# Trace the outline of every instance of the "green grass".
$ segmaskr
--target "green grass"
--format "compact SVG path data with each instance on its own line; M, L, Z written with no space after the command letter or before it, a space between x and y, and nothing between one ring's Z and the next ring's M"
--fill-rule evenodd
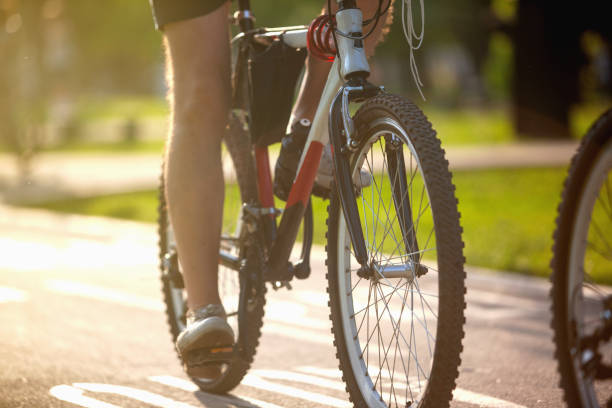
M65 213L70 213L110 217L129 220L147 222L156 222L157 218L157 191L140 191L142 192L125 193L108 195L77 199L61 200L32 205L29 207L40 208Z
M432 108L423 110L433 126L442 142L443 146L462 146L478 144L490 144L509 143L515 141L515 134L507 110L502 108L488 109L462 109L444 110Z
M110 96L84 97L78 101L75 116L79 122L83 122L113 118L130 118L163 117L168 115L169 111L167 103L164 98L148 95L114 95Z
M468 264L541 276L548 275L555 215L566 170L561 168L547 169L493 170L456 172L454 176L461 215L461 223L464 229L465 254ZM114 217L149 222L156 222L157 194L154 190L136 193L112 195L92 198L47 203L37 206L56 211ZM315 243L324 245L327 200L313 199L315 218ZM227 188L228 205L233 205L235 212L239 207L238 194L234 185Z
M566 169L522 169L469 172L457 172L454 177L461 215L461 223L464 229L465 254L469 264L544 276L549 274L549 263L551 255L552 235L563 180L566 174Z
M137 140L132 142L124 141L111 143L107 142L75 141L48 148L41 149L41 152L58 153L71 153L80 154L78 153L89 154L94 153L98 154L133 153L137 154L146 153L157 153L161 154L164 150L165 141L161 140Z

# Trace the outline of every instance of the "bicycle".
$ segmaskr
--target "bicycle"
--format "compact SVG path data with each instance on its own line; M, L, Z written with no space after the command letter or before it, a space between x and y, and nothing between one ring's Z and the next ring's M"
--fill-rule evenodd
M572 407L612 407L612 388L608 382L612 377L612 345L609 340L612 335L612 291L609 286L612 281L612 108L602 115L592 126L582 141L572 160L565 183L558 212L551 265L552 271L552 326L554 333L555 353L561 378L560 385L564 392L565 401Z
M213 361L222 366L217 379L191 378L204 392L224 393L238 385L252 363L260 336L267 286L290 289L290 280L309 277L313 224L310 196L322 151L330 138L336 180L329 195L327 243L327 275L332 325L339 362L351 401L357 406L448 406L455 385L462 347L465 300L465 279L463 249L457 204L447 160L431 125L417 106L366 81L370 69L362 47L362 15L353 0L341 2L335 17L320 17L308 26L272 28L255 28L248 0L240 0L234 19L241 31L232 41L236 51L233 72L233 110L224 140L224 154L230 158L237 183L226 186L219 277L222 300L238 339L234 348ZM268 146L280 140L287 124L295 88L307 51L334 60L323 94L302 154L301 162L283 212L274 206ZM173 339L184 329L187 308L176 248L166 212L163 176L160 191L159 234L163 292ZM303 220L302 256L296 263L288 260ZM353 182L365 170L369 181L358 186ZM387 11L381 0L374 20ZM351 104L361 105L354 115L349 114Z

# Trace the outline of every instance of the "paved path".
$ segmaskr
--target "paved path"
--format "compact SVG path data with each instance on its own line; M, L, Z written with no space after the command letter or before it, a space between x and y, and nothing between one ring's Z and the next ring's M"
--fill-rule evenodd
M293 291L269 291L264 331L256 360L248 378L226 398L198 392L181 371L168 334L159 289L155 227L151 225L89 217L55 214L0 206L0 308L0 407L181 407L345 407L349 405L337 367L327 315L323 255L317 252L313 257L314 272L310 279L296 283ZM459 378L453 407L561 407L549 326L548 285L544 280L505 274L492 275L469 268L468 278L466 335Z
M86 196L157 188L162 154L67 154L54 153L37 156L33 167L32 182L27 186L16 186L16 168L13 158L7 155L0 155L0 192L6 201L33 200L40 200L70 196ZM568 164L577 146L577 142L562 142L560 143L530 143L448 148L446 153L451 169L458 170L493 168L564 166ZM224 164L227 178L231 178L231 163L227 160ZM272 164L277 158L272 155Z

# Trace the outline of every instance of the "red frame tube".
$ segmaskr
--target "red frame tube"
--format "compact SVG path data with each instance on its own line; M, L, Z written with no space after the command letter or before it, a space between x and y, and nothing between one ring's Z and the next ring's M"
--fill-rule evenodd
M310 144L302 165L298 172L297 176L290 191L286 206L287 209L296 203L296 202L301 201L305 209L311 193L323 150L323 144L313 140Z
M263 207L271 208L274 207L273 187L269 159L268 147L255 147L255 157L257 170L258 190L260 202ZM272 218L275 215L271 214Z

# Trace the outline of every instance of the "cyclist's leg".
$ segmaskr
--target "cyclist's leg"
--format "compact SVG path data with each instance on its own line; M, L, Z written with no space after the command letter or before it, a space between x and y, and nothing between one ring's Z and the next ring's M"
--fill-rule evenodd
M173 226L188 297L188 303L191 310L212 303L220 303L217 284L217 271L224 185L221 161L221 140L226 124L230 100L230 58L227 31L227 3L209 14L196 18L170 23L164 26L167 61L168 80L170 88L169 97L172 109L171 128L167 152L165 174L170 218Z
M307 59L305 76L295 105L292 114L292 123L304 118L312 121L314 116L332 63L316 58L308 57ZM392 21L392 4L386 15L382 16L374 32L365 41L366 53L369 57L373 55L376 47L382 40ZM365 19L373 15L377 9L378 5L378 0L367 0L359 3ZM337 4L333 1L333 5Z

